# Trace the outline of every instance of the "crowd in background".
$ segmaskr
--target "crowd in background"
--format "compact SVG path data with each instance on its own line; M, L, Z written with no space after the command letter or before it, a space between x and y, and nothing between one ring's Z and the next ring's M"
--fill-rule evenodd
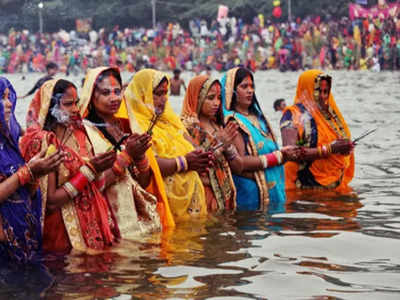
M375 71L400 69L400 16L387 18L363 19L351 20L345 17L341 19L324 19L320 17L297 18L291 22L274 23L260 15L253 18L252 24L246 24L239 18L227 18L210 22L198 19L190 21L187 28L178 23L160 24L154 29L141 27L120 29L117 25L111 29L92 30L86 33L60 31L55 33L32 33L27 30L17 31L10 29L8 34L0 34L0 72L7 73L24 72L43 72L47 63L51 61L56 62L66 74L84 72L89 68L105 65L112 66L119 66L121 70L136 71L144 67L152 67L162 70L173 70L177 68L199 72L212 69L219 71L224 71L241 64L254 71L259 70L278 69L282 71L310 68L362 70L370 69Z

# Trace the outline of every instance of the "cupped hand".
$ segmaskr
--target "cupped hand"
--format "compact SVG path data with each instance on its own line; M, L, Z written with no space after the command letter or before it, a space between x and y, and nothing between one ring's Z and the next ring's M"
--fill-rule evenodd
M202 172L207 171L208 168L213 166L213 156L211 152L205 152L201 150L196 150L187 154L185 157L188 164L188 169L191 170L196 171L201 173Z
M37 178L45 175L55 170L60 164L64 159L65 155L65 153L59 150L45 158L46 154L46 149L43 149L42 151L33 157L32 158L27 164L31 171L34 177Z
M152 137L148 134L147 133L141 134L133 133L127 140L125 144L126 148L126 150L128 153L130 157L136 161L139 161L143 159L145 155L145 153L151 146L151 141Z
M239 132L238 130L239 126L238 124L233 122L229 122L225 128L217 131L217 139L221 141L224 145L226 149L228 147L231 145L238 134Z
M291 146L286 146L281 148L280 150L282 154L283 158L283 161L296 161L300 160L302 155L302 151L301 147L297 146L289 145Z
M354 147L354 144L348 139L338 139L334 141L331 144L332 153L337 154L347 155L350 154Z
M114 151L109 151L104 153L96 155L96 156L91 159L90 160L91 166L92 164L98 174L112 167L116 159L116 152Z

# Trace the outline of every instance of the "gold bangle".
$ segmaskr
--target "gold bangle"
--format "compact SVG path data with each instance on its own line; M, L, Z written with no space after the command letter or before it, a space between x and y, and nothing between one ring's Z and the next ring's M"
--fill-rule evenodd
M67 193L70 197L72 199L76 197L79 193L77 189L68 181L62 186Z
M81 173L87 178L89 182L91 182L95 180L96 176L92 170L86 165L82 165L79 170L80 170Z

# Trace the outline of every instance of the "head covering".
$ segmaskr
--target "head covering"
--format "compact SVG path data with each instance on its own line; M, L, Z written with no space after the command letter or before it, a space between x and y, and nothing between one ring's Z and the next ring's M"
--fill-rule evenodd
M146 152L146 157L148 158L155 180L147 190L151 189L151 193L157 196L158 201L157 204L157 209L162 221L163 228L167 227L171 228L175 226L174 220L171 214L165 190L163 181L159 167L151 149ZM90 69L87 73L81 95L80 108L80 112L82 116L88 116L88 109L91 102L96 83L101 74L109 70L114 70L120 75L118 68L106 67L97 67L99 68ZM86 126L90 138L95 149L100 148L98 141L97 135L93 135L93 130L88 126ZM129 123L131 132L143 132L133 116L132 118L129 118ZM127 111L126 109L125 100L121 105L120 111L122 110ZM141 197L137 187L135 192L138 199ZM122 197L122 193L120 193Z
M42 204L40 200L40 194L38 191L31 197L30 192L26 186L18 187L16 192L9 196L7 200L2 202L0 206L0 216L2 219L3 230L6 236L6 241L0 244L0 257L10 259L24 263L36 258L41 249L41 225L40 221ZM9 99L12 104L12 109L9 122L7 123L4 117L4 109L3 100L0 101L0 182L13 175L25 162L20 152L18 145L21 129L14 115L17 97L14 89L10 82L4 77L0 77L0 99L3 99L5 90L9 88Z
M48 113L51 102L52 97L54 88L59 79L54 79L45 82L34 96L34 97L29 106L26 118L26 123L27 129L31 128L36 130L39 129L43 129Z
M131 107L135 118L142 132L146 132L150 127L152 121L155 116L155 111L153 99L153 91L161 82L165 78L168 82L168 89L170 83L167 75L161 72L151 69L143 69L136 74L126 89L124 94L124 98ZM178 156L187 154L195 148L183 136L186 130L178 115L173 110L168 99L165 105L164 110L158 119L152 130L153 142L153 149L158 156L164 158L174 158ZM127 114L125 105L121 105L120 111L116 114L125 118ZM168 144L166 141L172 141Z
M198 122L199 115L203 104L207 94L212 85L219 82L217 79L213 79L206 75L201 75L193 78L190 82L187 89L184 100L182 109L181 118L185 120L191 120L194 122Z
M296 96L294 100L294 104L302 104L315 122L318 133L318 139L317 146L328 144L339 138L351 139L350 131L342 115L335 102L332 92L330 92L328 102L329 106L328 110L334 118L329 121L326 120L319 104L320 90L320 84L322 80L332 81L331 77L318 70L309 70L302 73L299 78L297 87ZM342 181L338 188L346 187L354 175L354 153L346 156L342 155L331 155L327 158L316 160L311 164L310 170L317 182L324 186L328 186L335 182ZM286 110L292 110L293 121L301 136L304 129L303 120L303 116L298 110L296 105L286 108ZM285 172L290 176L298 172L293 168L298 165L295 163L288 163L285 167Z
M9 99L12 104L12 108L10 117L8 125L4 117L4 108L3 101L0 101L0 127L1 133L5 136L9 136L13 142L17 144L21 131L20 125L18 123L14 114L16 105L17 97L16 93L14 89L9 80L4 77L0 77L0 99L3 99L5 91L8 87L9 93Z
M129 118L130 122L135 119L140 128L141 132L146 132L156 116L153 99L153 90L165 79L169 82L168 76L161 72L151 69L144 69L135 74L125 91L124 98L126 104L121 106L117 116ZM182 218L186 219L195 216L205 216L207 212L203 185L197 173L193 171L187 171L189 172L177 173L164 179L164 181L171 210L176 218ZM187 132L179 117L173 110L168 100L167 100L164 107L164 111L159 115L152 130L152 148L156 155L161 158L165 158L174 159L179 156L183 156L194 150L193 146L184 136Z

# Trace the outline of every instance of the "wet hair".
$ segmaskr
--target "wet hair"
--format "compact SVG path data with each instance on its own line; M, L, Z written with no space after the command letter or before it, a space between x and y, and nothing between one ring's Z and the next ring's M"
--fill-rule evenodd
M181 72L181 70L179 69L174 69L173 72L173 74L180 74Z
M57 119L51 114L52 109L57 105L59 105L62 97L68 88L72 87L76 89L75 85L69 81L62 79L59 79L54 87L49 107L48 111L44 125L44 129L49 131L53 129L53 126L57 123Z
M109 69L104 71L97 78L95 83L95 87L106 78L110 76L115 78L119 83L122 89L122 81L120 73L117 70L113 69ZM92 98L89 105L87 119L91 122L95 124L104 124L105 122L97 113L95 108L93 104L92 103L94 93L93 92L92 97ZM113 136L107 131L106 127L102 126L96 126L103 134L113 145L117 145L117 142Z
M57 64L53 62L49 62L46 66L46 69L47 71L51 69L58 69L58 65Z
M275 100L273 104L273 107L275 111L278 111L279 107L280 107L281 103L285 101L286 100L282 98L278 98L280 99Z
M234 110L237 104L237 96L236 98L237 92L237 87L246 77L250 76L251 79L253 83L254 88L255 87L254 78L252 73L249 69L241 67L237 71L235 76L234 85L234 89L232 97L231 109ZM252 113L258 114L253 104L255 103L256 99L255 93L254 92L253 97L252 105L250 105L249 109Z

